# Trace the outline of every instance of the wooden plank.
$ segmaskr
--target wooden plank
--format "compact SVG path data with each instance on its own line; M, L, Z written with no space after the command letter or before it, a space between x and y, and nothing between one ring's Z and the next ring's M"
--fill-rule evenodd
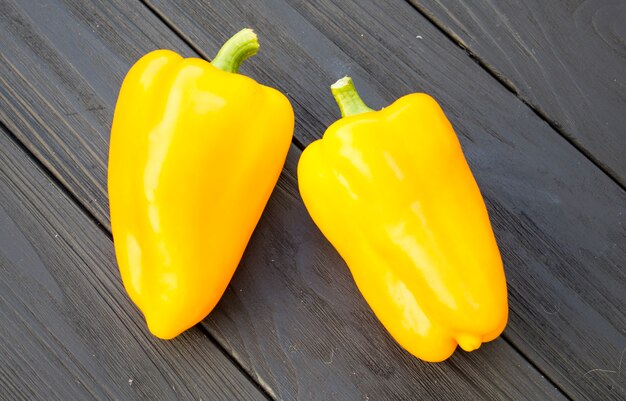
M196 47L212 55L227 35L242 26L254 26L266 40L262 52L248 63L252 75L293 95L299 123L295 135L304 145L317 138L338 113L326 85L345 74L352 75L365 98L376 107L384 106L402 94L418 90L433 94L441 103L460 135L466 154L486 197L506 265L512 313L506 336L563 390L573 398L623 399L626 395L626 382L619 368L625 348L626 273L623 268L626 262L626 197L625 192L554 131L521 101L504 88L408 4L401 1L376 2L310 1L289 0L239 1L236 6L226 3L213 3L209 9L199 0L190 0L173 3L159 0L150 0L150 4ZM207 32L207 26L225 28Z
M500 340L471 355L459 354L446 364L425 364L406 354L391 341L358 294L346 269L313 225L297 196L294 174L299 149L293 148L286 171L251 244L241 268L223 302L204 324L246 369L274 396L281 399L411 399L415 397L457 399L497 399L534 397L544 399L564 399L558 391L504 341ZM104 187L105 177L106 140L114 99L114 92L99 82L102 76L115 77L110 86L116 88L137 54L156 45L138 29L126 29L130 15L135 26L159 27L159 22L146 10L132 8L116 12L114 7L98 5L90 10L89 19L75 13L82 8L72 3L49 3L45 15L30 7L30 3L12 4L12 21L18 25L2 32L8 52L4 54L2 117L28 147L44 160L60 160L59 167L49 165L95 215L107 206L93 204L91 200L106 199L106 194L97 190ZM66 145L86 143L95 160L93 167L85 168L85 159L76 159L72 152L65 152ZM155 37L160 45L186 52L186 48L175 38ZM72 46L66 46L64 30L78 37ZM84 29L85 19L95 28L106 21L103 31ZM92 54L107 53L106 65L93 58ZM77 146L73 151L80 157L87 145ZM110 36L113 25L122 38ZM82 183L97 182L95 186L79 187ZM109 224L105 213L99 215L105 224ZM58 23L44 25L51 17Z
M551 322L541 312L550 290L557 287L556 296L571 294L572 282L561 283L552 277L563 266L553 254L565 240L567 252L580 244L562 232L571 211L582 219L599 217L582 207L568 205L583 193L583 205L601 204L609 213L592 224L596 231L588 257L574 266L583 271L601 240L621 240L619 228L605 229L608 218L624 198L608 181L555 134L513 100L477 68L463 64L466 56L451 44L433 42L431 47L418 48L449 69L440 72L427 65L424 71L407 70L416 60L416 50L400 56L413 60L389 75L375 55L384 55L390 65L399 61L388 57L385 46L398 47L393 43L376 44L371 37L362 40L375 56L360 48L356 57L349 38L358 36L341 29L354 29L352 19L339 15L338 23L347 27L320 26L338 32L339 49L325 35L332 36L283 3L267 1L263 4L222 5L228 12L216 4L182 8L182 12L205 20L187 21L169 9L167 20L179 20L197 44L215 42L213 49L229 34L244 25L252 24L273 41L264 41L262 53L243 70L265 82L297 95L298 138L305 143L320 134L336 112L323 82L331 82L342 73L351 72L361 83L363 94L379 106L410 89L403 80L426 82L462 130L462 139L478 177L488 190L491 207L499 211L493 218L499 236L505 238L505 259L521 271L509 270L515 317L509 332L518 333L518 343L531 345L525 350L560 374L574 376L591 364L615 362L613 349L623 337L612 331L597 338L606 341L606 354L586 345L579 355L575 336L591 332L588 323L579 323L565 350L577 360L560 370L558 335L566 320L585 308L596 313L585 298L562 307L563 315ZM262 226L274 224L275 217L264 217L246 255L244 263L220 307L207 321L208 328L259 381L279 398L292 399L315 391L315 398L331 398L342 389L345 399L371 398L392 399L436 396L451 398L558 398L543 379L501 340L478 353L456 355L448 364L425 365L395 349L359 298L342 263L307 219L300 202L273 199L268 209L282 217L275 229L262 234ZM55 108L47 109L50 98L86 126L95 126L92 131L60 132L63 136L107 137L108 125L93 122L94 111L84 106L96 95L110 117L114 100L83 85L84 92L62 86L69 98L62 98L39 82L40 76L29 71L33 64L49 81L59 75L55 70L78 69L75 78L87 82L107 73L121 76L133 60L127 53L111 52L108 62L124 64L118 72L103 71L88 55L111 46L109 36L87 35L81 52L73 52L54 42L59 33L48 25L45 41L52 41L52 53L26 54L17 49L7 70L15 98L5 97L7 123L33 148L31 141L49 143L56 133L50 126L67 127L67 116L55 116ZM520 194L520 186L546 173L532 168L532 157L554 154L573 173L564 175L566 185L578 174L588 181L580 191L568 193L569 188L553 189L565 168L540 158L538 168L555 167L529 195ZM73 176L64 180L104 182L105 171L97 167L86 171L66 161L62 164ZM34 99L38 115L45 116L47 126L28 134L29 117L25 99ZM124 46L145 51L156 44L130 29L124 38ZM554 242L549 228L561 215L553 216L555 198L568 206ZM496 109L491 117L497 120L507 107L520 119L482 122L481 106ZM295 194L293 174L294 154L278 191ZM524 123L549 138L531 142L518 125ZM126 11L137 25L157 23L137 10ZM103 12L112 23L123 17L107 10L94 10L90 21L100 21ZM320 265L311 278L311 263L305 263L312 252L320 252ZM7 41L29 43L34 39L9 31ZM384 32L370 10L367 25L374 32ZM462 91L450 86L449 74L469 88ZM90 208L89 199L106 198L104 193L94 193L81 200ZM621 257L619 250L601 257L613 263ZM66 30L84 22L69 20L62 24ZM403 23L415 13L401 8ZM607 327L605 316L599 315L599 330ZM185 50L166 40L159 45ZM286 243L296 248L282 257ZM553 264L547 270L540 252L548 252L545 262ZM477 91L479 104L472 104L472 91ZM27 9L28 19L38 18L36 12ZM550 329L547 339L537 327ZM204 32L207 26L216 27L209 36ZM267 238L255 249L256 238ZM603 290L607 280L593 285ZM337 353L336 343L348 348ZM105 146L97 152L104 161ZM276 278L273 285L266 282L267 276ZM572 237L581 230L577 222ZM261 267L248 269L246 262ZM530 209L523 220L518 215ZM616 298L612 289L606 298ZM516 152L530 152L522 158ZM122 30L127 22L117 22ZM56 153L47 151L45 159Z
M0 286L0 399L9 400L139 399L162 400L180 399L261 400L267 399L200 329L191 330L172 342L161 342L150 336L142 326L140 315L125 295L114 261L113 247L110 239L10 138L7 132L0 128L0 269L2 273Z
M626 183L626 47L626 4L623 0L579 1L551 1L533 0L521 2L481 1L408 0L418 9L473 55L522 99L528 103L607 170L623 187Z

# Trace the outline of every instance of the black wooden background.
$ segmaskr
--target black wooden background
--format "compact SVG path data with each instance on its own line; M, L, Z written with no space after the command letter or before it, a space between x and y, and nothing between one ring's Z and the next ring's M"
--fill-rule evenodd
M465 400L626 399L626 155L626 2L618 0L568 1L306 0L164 1L0 0L0 399L96 399ZM169 343L153 339L123 290L113 255L106 190L106 168L110 125L118 89L127 70L142 54L157 48L170 48L185 56L210 58L227 38L243 27L254 27L260 38L261 52L243 65L241 72L288 95L296 112L295 139L284 171L231 284L216 310L198 326ZM423 90L438 99L454 126L486 200L505 263L510 299L510 322L502 337L472 353L458 352L446 363L426 364L408 354L392 341L361 298L345 265L310 220L297 191L295 168L302 149L340 116L327 86L343 75L351 75L370 106L383 107L404 94Z

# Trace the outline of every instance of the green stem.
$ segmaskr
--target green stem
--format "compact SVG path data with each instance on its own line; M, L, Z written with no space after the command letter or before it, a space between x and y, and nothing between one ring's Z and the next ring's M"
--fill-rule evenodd
M360 97L351 78L347 76L340 79L331 86L332 93L341 111L342 117L346 117L372 111L374 111L366 105Z
M252 29L245 28L234 35L223 45L211 63L213 65L221 70L228 72L237 73L240 65L244 60L254 55L258 52L259 46L257 36Z

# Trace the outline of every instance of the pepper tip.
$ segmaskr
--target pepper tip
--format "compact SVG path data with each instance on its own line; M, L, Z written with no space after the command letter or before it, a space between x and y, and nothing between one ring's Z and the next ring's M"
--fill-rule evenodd
M474 351L480 347L482 343L482 338L476 335L468 334L459 334L456 338L457 342L462 349L468 352Z

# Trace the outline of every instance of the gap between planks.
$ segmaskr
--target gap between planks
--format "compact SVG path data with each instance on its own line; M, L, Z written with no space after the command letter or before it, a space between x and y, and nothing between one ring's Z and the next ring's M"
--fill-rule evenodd
M433 15L428 13L417 4L410 0L405 0L412 8L427 20L440 32L453 43L467 54L470 59L524 104L538 117L586 158L607 176L624 191L626 191L626 182L624 182L609 168L600 160L581 145L570 135L565 132L554 119L549 116L538 106L533 105L524 97L519 94L513 83L500 73L484 59L470 49L464 42Z
M546 371L545 371L531 360L526 353L525 353L518 347L503 333L501 336L505 342L532 366L544 378L553 386L567 399L571 401L574 401L574 397L567 393L566 389L565 389L549 376Z

